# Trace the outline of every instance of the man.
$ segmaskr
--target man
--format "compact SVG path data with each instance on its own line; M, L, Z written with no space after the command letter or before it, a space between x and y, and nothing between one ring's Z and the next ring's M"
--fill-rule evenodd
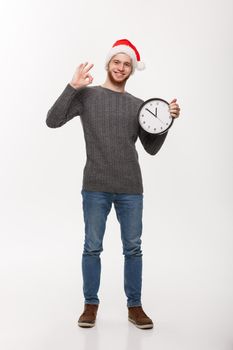
M149 154L154 155L159 151L168 133L160 135L149 134L139 126L137 113L143 101L125 91L126 82L136 69L142 70L145 66L140 60L140 56L135 46L127 38L115 42L107 56L105 64L107 75L104 84L96 86L89 86L93 80L90 72L93 65L87 62L78 66L71 81L47 113L46 125L52 128L60 127L77 115L81 117L82 126L84 131L87 158L83 174L83 182L81 190L85 228L84 250L82 256L83 291L84 295L84 310L78 321L79 327L94 327L99 303L98 292L100 283L101 267L100 254L103 250L103 239L105 231L107 217L113 204L120 224L124 258L124 289L127 297L128 319L140 329L153 328L153 321L147 316L142 307L141 297L142 277L142 256L141 243L143 199L143 188L141 172L135 145L138 136L144 148ZM179 116L180 109L175 98L169 105L171 116L175 118Z

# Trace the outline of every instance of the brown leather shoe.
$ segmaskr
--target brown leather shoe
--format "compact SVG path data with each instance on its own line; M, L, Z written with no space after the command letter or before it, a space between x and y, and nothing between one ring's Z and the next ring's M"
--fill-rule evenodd
M147 316L141 306L138 306L134 307L128 307L128 320L133 323L139 328L142 329L148 329L153 328L153 323L151 319Z
M84 310L80 317L79 316L78 325L81 327L87 327L85 328L93 327L95 324L98 307L98 304L84 304Z

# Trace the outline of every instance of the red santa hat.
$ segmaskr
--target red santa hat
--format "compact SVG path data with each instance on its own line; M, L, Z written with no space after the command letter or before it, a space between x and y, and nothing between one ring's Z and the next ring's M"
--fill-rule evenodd
M137 49L136 48L129 40L125 39L121 39L116 41L113 45L106 58L105 65L105 69L107 70L108 69L108 65L110 61L113 56L119 53L124 53L130 56L131 57L133 66L132 67L132 74L134 73L135 69L140 70L144 70L145 68L145 63L140 60L140 55Z

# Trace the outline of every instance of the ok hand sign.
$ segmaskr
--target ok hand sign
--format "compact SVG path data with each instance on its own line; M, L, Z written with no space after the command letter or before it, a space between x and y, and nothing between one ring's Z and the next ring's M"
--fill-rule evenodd
M77 88L81 87L86 86L92 83L93 79L89 72L90 70L94 65L95 64L90 64L87 62L81 64L77 67L70 84L72 87Z

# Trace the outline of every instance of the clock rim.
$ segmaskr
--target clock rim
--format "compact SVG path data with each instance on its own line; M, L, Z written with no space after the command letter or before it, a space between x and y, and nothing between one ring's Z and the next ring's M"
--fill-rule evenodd
M151 98L143 102L141 106L139 107L138 114L138 121L140 125L143 129L145 131L149 133L149 134L160 135L166 133L171 127L174 121L174 119L172 116L172 120L170 124L166 129L161 132L151 132L147 130L144 129L140 122L140 114L141 110L144 106L145 105L149 102L152 101L159 101L157 100L164 102L169 106L169 103L165 100L161 98Z

